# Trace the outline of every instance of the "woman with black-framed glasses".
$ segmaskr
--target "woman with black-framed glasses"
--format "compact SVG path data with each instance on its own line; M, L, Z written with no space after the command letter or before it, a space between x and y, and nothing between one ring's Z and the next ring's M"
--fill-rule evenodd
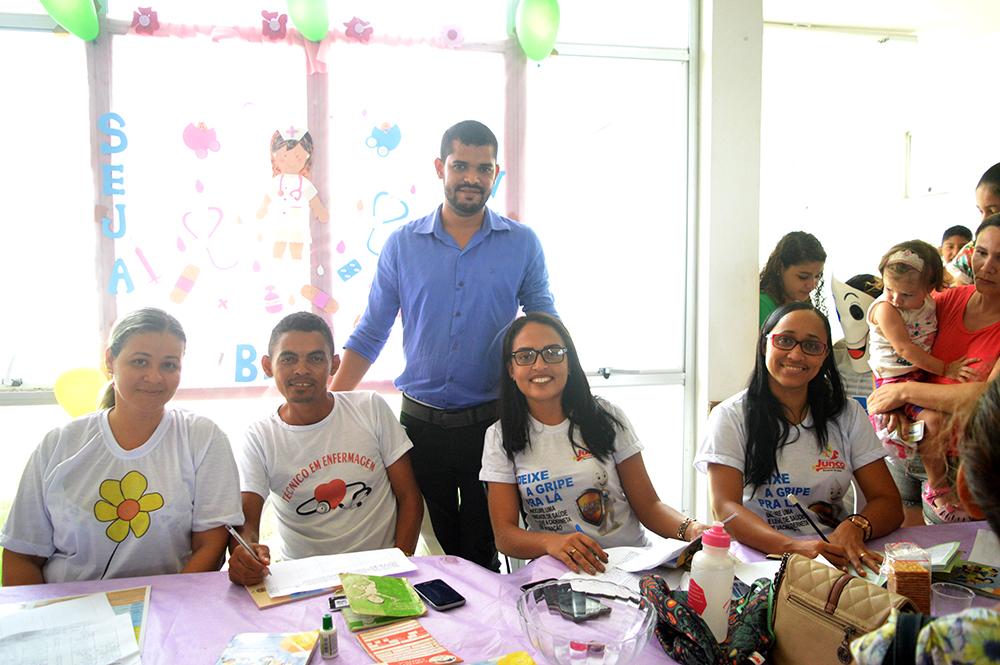
M710 414L707 433L695 462L696 469L708 475L715 516L741 515L727 528L738 541L766 553L794 552L813 557L820 553L837 565L877 571L881 556L866 549L864 541L894 531L902 521L901 499L884 461L882 448L860 403L846 397L829 347L831 334L828 320L809 303L795 302L778 307L765 321L758 341L756 361L747 389L717 405ZM853 479L868 502L855 514L844 503Z
M573 572L603 570L607 557L603 547L647 544L644 526L664 537L692 540L706 527L661 502L649 478L641 456L642 447L622 411L592 394L569 333L559 320L542 313L531 313L514 321L504 337L502 355L505 371L501 382L500 421L487 430L480 479L487 482L490 514L498 551L520 558L532 558L547 554L562 560ZM527 530L518 526L521 509L525 512Z

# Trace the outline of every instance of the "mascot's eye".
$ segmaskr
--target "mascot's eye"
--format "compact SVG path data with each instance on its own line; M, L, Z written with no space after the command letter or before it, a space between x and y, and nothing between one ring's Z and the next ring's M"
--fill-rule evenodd
M850 306L849 311L852 317L856 320L860 321L864 319L864 310L859 306L855 304Z

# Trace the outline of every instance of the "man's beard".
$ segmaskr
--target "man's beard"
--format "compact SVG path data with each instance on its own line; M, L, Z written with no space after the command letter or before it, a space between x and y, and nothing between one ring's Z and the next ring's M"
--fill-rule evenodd
M486 193L480 188L463 187L454 189L451 193L446 192L446 198L450 206L459 213L470 215L477 213L482 210L485 206L487 198ZM459 197L462 194L461 189L471 190L479 193L480 197L477 202L469 203L462 202Z

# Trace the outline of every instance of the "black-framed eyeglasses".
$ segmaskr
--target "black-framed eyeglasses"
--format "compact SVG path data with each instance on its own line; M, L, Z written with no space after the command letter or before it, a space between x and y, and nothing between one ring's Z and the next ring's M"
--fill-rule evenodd
M770 340L773 347L780 350L787 351L791 351L797 344L805 355L816 356L821 356L825 355L828 349L828 345L822 342L812 339L808 339L800 341L790 335L778 333L771 333L767 335Z
M539 354L546 364L558 364L564 361L568 352L566 347L560 345L552 344L541 349L525 348L521 348L516 350L511 353L514 363L520 366L530 366L534 364Z

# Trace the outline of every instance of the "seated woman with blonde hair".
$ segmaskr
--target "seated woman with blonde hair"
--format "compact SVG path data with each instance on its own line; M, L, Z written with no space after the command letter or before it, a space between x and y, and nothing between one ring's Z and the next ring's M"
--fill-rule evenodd
M114 329L104 358L113 378L100 411L76 419L48 433L27 461L9 517L0 536L3 553L3 586L219 570L228 540L225 524L243 524L237 467L226 435L209 419L167 406L179 384L186 337L177 319L160 310L146 307L126 315Z

